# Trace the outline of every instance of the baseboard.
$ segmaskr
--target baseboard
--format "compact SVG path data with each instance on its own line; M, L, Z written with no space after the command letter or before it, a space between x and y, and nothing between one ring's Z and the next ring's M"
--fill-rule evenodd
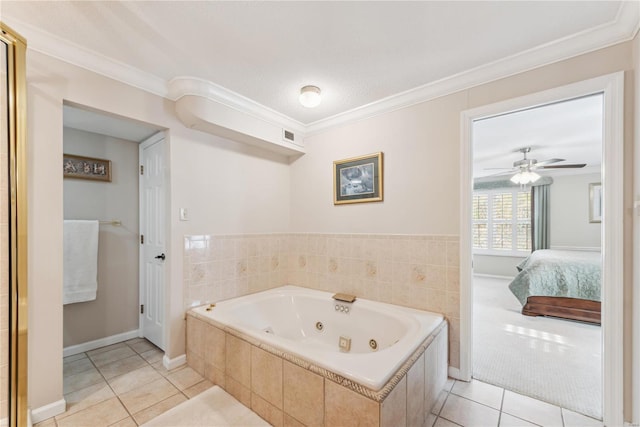
M63 356L65 357L81 353L102 347L138 337L139 330L137 329L131 331L106 337L84 343L63 348Z
M459 380L463 380L461 373L459 368L454 368L456 367L449 366L448 369L448 376L454 379Z
M512 280L516 277L514 276L510 276L496 275L490 274L474 273L473 276L475 277L488 278L501 279Z
M186 354L181 355L175 358L171 359L165 354L163 357L163 366L168 370L174 369L185 364L186 364Z
M36 424L40 422L62 413L66 411L66 402L64 398L60 400L31 410L31 423Z

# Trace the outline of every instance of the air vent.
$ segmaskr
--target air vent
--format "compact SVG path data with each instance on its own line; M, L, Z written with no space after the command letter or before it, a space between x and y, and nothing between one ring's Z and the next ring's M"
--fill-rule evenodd
M283 129L283 135L285 140L293 142L295 141L295 137L294 133L285 129Z

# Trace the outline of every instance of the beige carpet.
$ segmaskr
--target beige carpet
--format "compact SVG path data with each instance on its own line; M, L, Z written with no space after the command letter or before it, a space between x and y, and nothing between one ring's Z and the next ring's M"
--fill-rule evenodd
M195 397L177 406L144 424L143 427L193 427L197 426L218 427L236 426L249 427L256 427L271 426L269 424L218 386L214 386Z
M474 324L473 377L486 382L596 418L601 419L602 408L601 339L601 328L596 325L544 317L528 317L521 314L521 305L508 289L509 280L478 277L474 278Z

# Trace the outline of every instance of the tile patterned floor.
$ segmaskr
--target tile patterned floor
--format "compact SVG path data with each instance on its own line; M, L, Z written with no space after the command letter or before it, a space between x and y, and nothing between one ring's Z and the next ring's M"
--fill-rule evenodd
M210 388L213 384L185 365L170 371L166 370L162 364L163 352L143 338L135 339L64 358L64 393L67 404L67 412L39 423L35 427L116 426L126 427L140 425ZM529 426L572 427L602 427L602 422L562 408L474 380L469 383L449 379L436 404L426 420L424 427L475 426L525 427Z
M100 426L136 426L142 424L207 389L214 385L185 365L168 372L162 364L163 352L145 339L138 338L104 347L64 358L64 394L67 404L67 412L36 424L35 427Z
M526 427L530 426L559 427L602 427L602 422L562 408L488 384L475 380L468 383L449 379L436 404L429 415L424 427L447 427L451 426L478 427L498 426L503 427Z

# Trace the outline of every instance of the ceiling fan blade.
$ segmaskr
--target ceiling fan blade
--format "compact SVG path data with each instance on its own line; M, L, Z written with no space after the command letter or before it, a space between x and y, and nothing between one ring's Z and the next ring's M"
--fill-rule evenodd
M493 167L495 168L485 168L482 170L510 170L508 171L514 170L514 171L518 169L510 168L497 168Z
M535 165L536 167L540 166L549 165L547 164L557 163L563 161L565 161L565 159L552 158L547 160L536 162Z
M509 175L515 172L512 170L507 170L509 171L504 171L495 173L481 177L479 178L485 178L504 175Z
M552 169L571 168L582 168L586 166L586 164L566 164L562 165L558 165L546 166L539 167L542 169Z

